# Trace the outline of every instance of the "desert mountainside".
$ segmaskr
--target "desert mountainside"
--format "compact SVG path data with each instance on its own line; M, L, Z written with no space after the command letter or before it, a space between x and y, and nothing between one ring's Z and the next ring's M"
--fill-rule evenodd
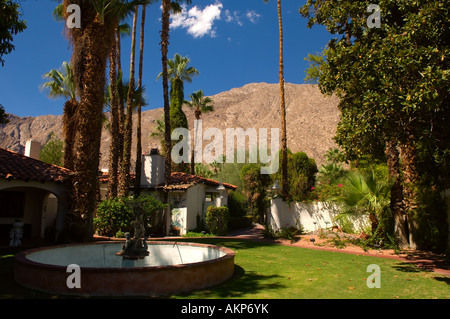
M338 100L335 96L324 97L316 85L286 83L285 89L288 147L294 152L303 151L310 157L314 158L319 166L324 162L324 154L330 148L335 146L333 139L339 119ZM239 88L235 88L210 97L214 100L215 111L202 116L203 131L209 128L217 128L223 131L225 142L225 128L267 128L270 137L270 128L280 128L280 97L278 84L252 83ZM24 153L26 141L32 139L39 142L43 145L48 141L52 132L62 139L62 116L48 115L33 117L18 117L11 114L9 123L0 127L0 147L12 150L20 153ZM162 118L163 108L144 111L142 115L142 140L143 152L147 153L151 148L159 147L159 141L150 135L155 128L156 120ZM104 128L102 136L100 169L108 167L110 135ZM192 129L194 121L194 113L187 107L183 107L189 122L189 128ZM204 141L204 146L210 142ZM136 141L133 134L133 143Z

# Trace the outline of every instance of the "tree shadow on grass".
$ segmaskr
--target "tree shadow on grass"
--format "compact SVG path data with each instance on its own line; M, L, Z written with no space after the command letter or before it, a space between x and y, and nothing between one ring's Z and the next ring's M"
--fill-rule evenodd
M235 264L234 269L234 273L232 277L223 283L203 290L198 290L193 293L215 298L245 298L247 296L259 291L266 291L270 293L270 290L283 288L285 286L279 283L278 279L282 277L278 275L266 275L253 272L247 272L241 267ZM189 297L191 293L186 293L179 296Z
M416 262L402 262L398 263L392 267L396 270L403 272L413 273L426 272L433 272L436 267L436 264L431 261L420 261Z
M391 267L396 270L401 272L412 273L417 273L427 271L431 271L429 270L423 269L419 267L415 264L410 262L400 262L396 264Z
M446 283L448 285L450 285L450 277L434 277L435 280Z

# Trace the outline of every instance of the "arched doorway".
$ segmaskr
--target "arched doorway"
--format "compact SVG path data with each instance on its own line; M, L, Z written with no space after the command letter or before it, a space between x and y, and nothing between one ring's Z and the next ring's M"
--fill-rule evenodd
M48 193L44 198L42 205L41 229L40 238L44 238L47 232L51 232L55 228L58 209L58 198L52 193Z
M40 183L35 185L26 182L21 184L10 182L9 187L0 187L0 240L9 240L9 233L14 221L19 220L24 222L23 231L23 239L44 237L46 229L53 229L58 228L58 221L64 220L64 216L65 212L62 211L60 203L58 199L61 195L62 191L56 191L47 185Z

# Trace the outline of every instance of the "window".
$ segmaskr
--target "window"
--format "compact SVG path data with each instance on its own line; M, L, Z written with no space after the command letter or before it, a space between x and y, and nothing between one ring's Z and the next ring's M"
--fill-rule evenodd
M25 193L18 191L0 191L0 217L7 218L23 218L24 214L24 209Z
M210 202L214 201L217 195L216 193L212 192L206 192L205 195L205 201Z

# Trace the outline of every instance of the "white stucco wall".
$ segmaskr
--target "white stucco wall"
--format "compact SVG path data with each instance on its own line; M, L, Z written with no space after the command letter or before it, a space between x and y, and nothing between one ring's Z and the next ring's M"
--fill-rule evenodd
M206 216L207 207L211 205L216 206L223 206L227 205L228 199L228 194L227 189L220 191L215 187L207 186L203 184L196 184L184 191L169 193L172 212L180 216L179 213L185 214L185 220L183 220L183 227L180 227L180 235L183 235L197 227L197 217L198 215L204 220ZM205 196L207 192L212 192L217 194L215 200L211 201L206 201ZM174 209L178 209L175 212Z
M304 203L294 202L289 205L280 198L271 199L271 209L268 218L269 225L276 231L283 227L300 227L300 224L306 232L314 231L320 228L328 228L337 224L334 219L339 213L339 206L333 203L320 202L314 203ZM369 224L367 218L353 219L354 230L360 231Z

